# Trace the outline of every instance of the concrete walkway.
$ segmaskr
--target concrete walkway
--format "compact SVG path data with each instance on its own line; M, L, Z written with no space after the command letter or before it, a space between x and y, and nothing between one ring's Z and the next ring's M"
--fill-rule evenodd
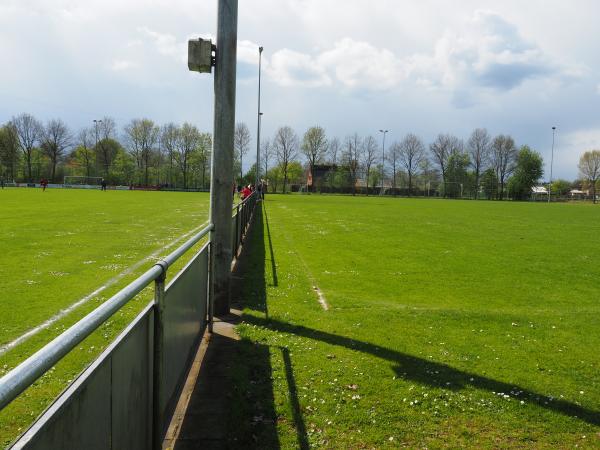
M213 334L206 333L196 354L187 380L163 444L163 449L183 450L194 449L225 449L229 447L227 431L231 399L228 393L232 391L231 366L236 350L236 343L239 339L234 329L240 318L241 312L233 309L231 315L221 318L215 318Z

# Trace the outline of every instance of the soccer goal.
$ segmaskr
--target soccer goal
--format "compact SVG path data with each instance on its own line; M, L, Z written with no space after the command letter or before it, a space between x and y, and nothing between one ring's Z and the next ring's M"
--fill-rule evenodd
M103 179L102 177L97 177L75 176L64 176L64 187L69 188L73 188L94 189L99 187Z

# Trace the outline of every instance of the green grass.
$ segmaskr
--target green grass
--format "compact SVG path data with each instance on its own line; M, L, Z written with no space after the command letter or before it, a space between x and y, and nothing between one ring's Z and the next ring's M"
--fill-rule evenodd
M233 439L247 446L293 448L466 448L600 448L600 301L600 240L600 209L592 205L451 201L311 196L270 196L249 244L244 301L244 323L237 328L243 338L242 355L236 366L238 388L233 402L246 406L234 413ZM326 311L319 305L314 285L322 291L331 309Z
M165 246L206 222L208 215L208 194L197 193L79 190L51 189L43 192L39 189L4 189L0 194L0 346L10 342L95 290L139 261L156 252L156 259L176 248L160 251ZM66 358L0 414L0 444L7 444L32 421L67 384L102 350L151 298L151 286L124 307ZM37 334L22 344L0 356L0 377L150 267L153 257L133 271L49 328ZM183 260L168 272L171 277L182 264Z

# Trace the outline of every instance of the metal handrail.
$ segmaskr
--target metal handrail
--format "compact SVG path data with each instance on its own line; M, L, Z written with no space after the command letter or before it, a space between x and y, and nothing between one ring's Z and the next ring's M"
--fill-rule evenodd
M19 395L77 345L90 335L104 322L147 286L163 274L168 267L210 232L214 229L213 223L208 225L178 248L156 264L142 275L122 289L101 305L9 372L0 379L0 411Z

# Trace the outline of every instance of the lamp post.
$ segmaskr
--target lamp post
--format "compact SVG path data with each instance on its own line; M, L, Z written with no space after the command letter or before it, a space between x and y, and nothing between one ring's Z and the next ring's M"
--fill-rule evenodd
M263 48L261 45L259 48L259 56L258 91L258 101L257 124L257 143L256 164L255 171L256 175L255 180L255 189L258 189L260 178L260 141L261 121L261 117L263 113L261 111L261 64Z
M385 155L385 137L389 130L385 130L381 129L378 131L383 134L382 146L382 158L381 179L381 190L380 195L384 195L384 175Z
M95 130L95 143L96 147L98 143L98 124L101 124L102 122L102 120L98 120L94 119L93 122L94 122Z
M552 128L552 144L551 159L550 176L548 188L548 203L550 203L551 197L551 188L553 172L553 158L555 139L555 132L556 128L554 125Z

